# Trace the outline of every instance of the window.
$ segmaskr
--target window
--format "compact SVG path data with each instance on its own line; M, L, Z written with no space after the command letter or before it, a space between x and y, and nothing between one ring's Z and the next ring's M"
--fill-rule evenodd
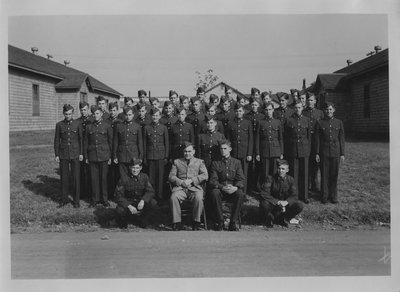
M37 84L33 84L32 87L32 115L35 116L40 116L40 104L39 89L39 85Z
M370 118L370 84L366 84L368 85L364 85L364 118Z
M85 92L80 92L80 102L88 102L88 100L87 93Z

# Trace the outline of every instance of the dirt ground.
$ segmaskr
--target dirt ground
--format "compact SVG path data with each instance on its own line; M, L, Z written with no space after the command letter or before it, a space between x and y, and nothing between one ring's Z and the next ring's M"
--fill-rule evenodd
M282 230L243 230L239 232L191 231L183 231L175 232L147 230L126 232L113 230L105 230L84 233L80 232L22 234L11 234L11 279L69 279L122 278L175 278L198 277L260 277L283 276L379 276L391 274L390 257L390 229L374 230L330 231L323 230L294 232Z

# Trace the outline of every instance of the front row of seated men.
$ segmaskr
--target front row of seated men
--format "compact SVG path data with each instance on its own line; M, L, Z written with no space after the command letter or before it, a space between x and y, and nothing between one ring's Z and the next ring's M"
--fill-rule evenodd
M194 146L189 142L185 142L184 149L184 157L174 160L169 176L172 192L170 199L170 206L172 213L173 230L182 230L181 205L183 201L190 200L193 206L192 219L192 230L199 230L201 218L204 209L204 190L207 190L207 199L209 203L209 213L214 224L214 230L221 231L224 227L222 201L227 200L232 203L229 231L238 231L238 222L241 206L245 197L243 190L245 183L245 177L239 160L230 156L231 146L229 140L224 140L219 143L222 158L212 162L209 175L203 160L194 157L195 151ZM121 178L116 187L115 196L117 204L117 222L119 227L126 228L129 217L140 215L140 226L145 227L148 221L149 210L157 205L154 199L155 193L148 176L141 172L143 162L139 159L135 159L130 167L129 175ZM273 178L270 189L264 184L261 191L260 210L266 226L271 228L274 223L287 226L289 221L302 211L303 205L297 198L297 193L293 178L287 174L289 170L288 162L284 160L278 160L278 171Z

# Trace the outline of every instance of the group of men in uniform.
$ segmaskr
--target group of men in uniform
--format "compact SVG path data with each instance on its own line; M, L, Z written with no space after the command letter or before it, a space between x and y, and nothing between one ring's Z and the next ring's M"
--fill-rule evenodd
M344 160L344 130L342 122L334 117L335 105L327 102L323 107L324 112L316 108L316 97L308 92L291 91L293 106L288 106L289 94L279 95L280 105L276 110L269 92L260 93L258 89L252 87L250 100L240 97L235 100L233 90L227 86L225 94L220 98L212 93L207 99L203 88L199 88L195 97L179 96L173 89L169 93L169 99L161 108L158 98L150 98L148 104L146 90L138 91L139 102L135 103L132 98L126 98L121 114L117 103L110 103L107 110L107 100L99 95L96 105L90 106L85 101L79 104L81 115L76 121L72 119L74 108L70 105L63 105L64 120L57 123L54 144L56 160L60 165L62 196L60 208L69 202L68 196L72 193L74 207L79 208L80 193L90 196L90 207L99 204L109 207L109 199L118 202L119 226L125 226L127 215L144 213L152 205L169 203L173 214L173 230L181 230L180 205L188 197L193 203L193 230L199 229L205 190L217 231L223 227L222 200L228 198L233 202L229 230L238 230L237 223L241 205L246 194L259 194L260 208L267 226L277 222L284 225L300 212L304 203L309 204L308 194L310 190L321 192L321 203L337 203L337 179L340 160ZM318 168L321 168L321 186L319 191L317 177Z

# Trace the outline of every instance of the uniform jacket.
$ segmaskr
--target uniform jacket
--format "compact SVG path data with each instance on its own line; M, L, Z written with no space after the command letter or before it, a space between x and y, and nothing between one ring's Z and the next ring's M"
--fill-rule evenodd
M282 124L279 120L274 118L270 119L266 117L258 122L255 140L255 149L256 155L260 155L261 158L267 158L278 157L282 154L284 154L283 135L283 129Z
M119 163L129 163L133 162L133 159L136 158L143 159L143 146L142 131L140 125L132 121L130 122L125 121L125 122L118 124L114 131L113 144L113 159L118 158Z
M194 112L189 115L186 118L188 122L192 124L194 131L194 132L196 136L200 133L200 129L202 121L204 121L205 117L204 113L202 112L196 113Z
M334 118L327 118L327 117L317 122L316 132L315 139L317 154L323 157L337 157L345 155L345 144L344 129L342 121L333 117Z
M281 107L280 107L275 110L274 111L274 118L275 118L279 120L283 123L285 119L290 117L291 116L295 113L294 109L287 107L284 109Z
M144 118L143 119L139 116L138 116L135 118L134 119L135 122L141 126L143 134L144 132L144 128L146 125L150 125L152 122L151 117L146 114Z
M324 118L324 114L323 111L320 110L315 108L311 109L312 108L308 107L303 111L303 115L309 118L310 119L311 139L312 141L316 139L315 138L314 135L316 130L317 124L318 121ZM311 153L314 154L316 153L315 145L317 145L315 143L311 143Z
M168 130L169 134L170 134L171 129L172 125L178 121L178 117L173 115L171 116L163 115L160 119L160 123L166 126Z
M139 173L139 175L135 177L131 175L123 176L117 184L115 191L115 198L117 204L126 208L131 204L137 204L141 200L148 204L155 195L155 193L148 176L144 173Z
M216 121L216 125L215 130L223 134L225 133L224 131L224 127L221 121L217 120ZM207 128L207 123L204 119L201 123L200 128L200 134L205 133L208 131Z
M87 117L80 116L77 120L78 121L81 123L83 136L84 137L86 130L86 126L94 121L94 118L92 116L88 115Z
M224 111L219 112L221 113L216 114L216 119L222 122L222 124L224 128L224 135L227 136L227 129L229 122L233 120L235 116L234 112L230 111L226 112Z
M275 174L272 179L270 190L265 190L263 187L261 194L261 198L266 201L272 203L270 204L276 205L278 201L288 201L289 205L297 201L297 191L295 185L294 178L288 175L282 178L277 174Z
M68 122L64 120L57 123L55 131L54 146L55 156L57 156L61 159L78 159L79 155L83 155L83 134L82 127L81 123L77 120L72 120Z
M110 115L107 111L104 111L102 117L102 118L104 121L108 119L109 119Z
M201 184L208 180L208 173L207 169L203 160L193 157L188 164L185 158L176 159L173 164L169 176L169 180L172 184L174 186L172 191L181 190L183 189L182 184L185 179L190 179L193 181L192 185L187 190L193 191L202 190Z
M101 162L109 160L111 158L112 144L112 129L109 123L102 120L98 122L94 122L87 125L85 138L84 141L84 156L91 162Z
M169 155L169 137L167 127L159 123L157 124L152 123L144 127L144 143L143 141L144 149L143 147L144 153L144 159L151 160L156 160L167 159Z
M286 119L284 125L284 153L286 157L307 157L310 155L311 133L309 119L301 114L300 118L297 114L293 114L293 115Z
M169 140L170 140L171 148L170 146L171 153L170 157L174 159L178 158L183 156L183 146L185 141L190 141L193 145L195 142L194 132L193 127L190 123L177 121L175 124L173 124L171 128Z
M255 113L252 111L250 111L246 114L245 114L244 118L248 120L252 123L253 133L254 138L256 133L257 128L257 124L259 120L261 120L265 118L265 115L261 113L257 112Z
M227 134L227 140L231 141L232 147L231 155L236 158L245 158L253 155L254 144L253 135L253 130L251 122L248 120L243 118L239 120L236 116L232 121L228 123Z
M223 140L225 139L225 137L222 133L214 131L213 133L208 132L203 134L200 134L197 138L196 144L197 156L205 161L206 167L210 166L211 162L214 160L219 159L220 155L219 145L218 143Z
M246 178L245 178L242 167L241 162L237 159L230 156L228 159L223 158L212 162L210 172L210 177L209 184L211 188L222 189L224 185L231 184L241 189L245 188L244 187Z

